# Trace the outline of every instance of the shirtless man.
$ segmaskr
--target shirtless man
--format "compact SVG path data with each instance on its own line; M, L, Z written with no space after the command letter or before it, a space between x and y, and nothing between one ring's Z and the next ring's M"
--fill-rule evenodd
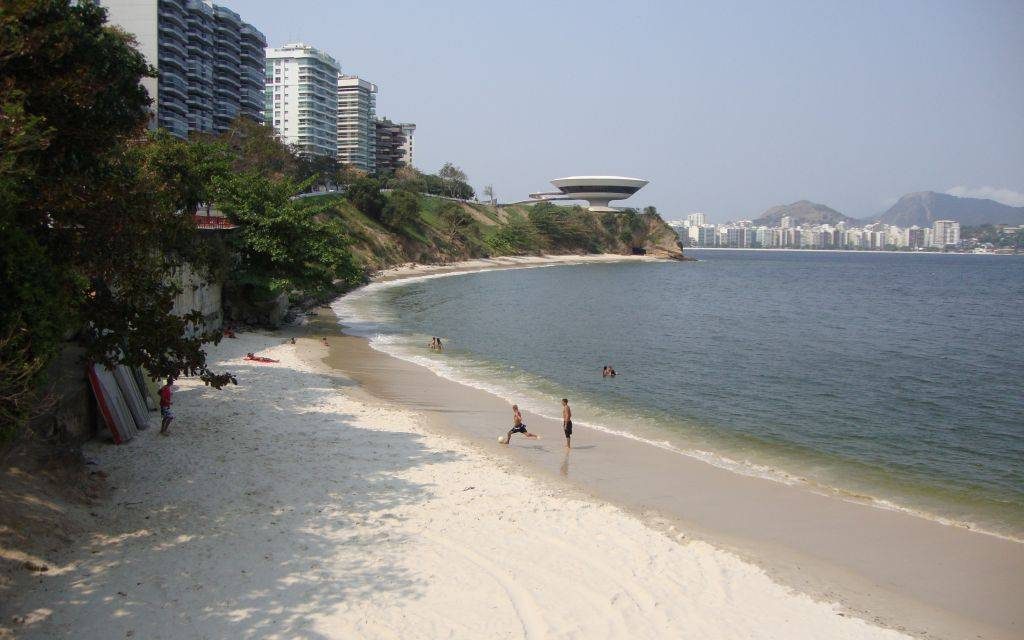
M527 431L526 426L523 422L521 413L517 405L513 405L513 426L509 431L503 443L507 446L509 444L512 434L517 433L522 433L525 437L535 439L540 437Z
M566 447L567 449L571 448L572 422L572 412L567 398L562 398L562 411L563 429L566 440Z

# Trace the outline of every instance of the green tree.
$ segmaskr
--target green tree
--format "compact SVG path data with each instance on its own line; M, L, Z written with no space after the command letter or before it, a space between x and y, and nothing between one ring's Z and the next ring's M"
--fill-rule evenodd
M467 175L462 169L450 162L446 162L438 172L438 176L442 181L444 189L444 195L451 197L458 197L459 190L458 183L466 183L467 179Z
M63 335L76 333L93 362L144 364L157 375L198 374L217 387L229 381L231 376L209 372L200 344L213 336L184 337L187 325L198 317L179 318L170 313L176 289L167 276L194 252L195 231L190 218L174 207L159 181L160 169L146 165L140 147L146 129L148 97L139 80L154 73L126 35L105 25L105 10L94 3L63 0L6 0L0 13L0 239L3 258L0 285L5 297L0 319L0 357L6 365L31 373L15 377L25 392L39 383L38 373L59 347ZM29 394L12 393L21 399L1 412L9 423L22 421Z
M311 199L291 197L305 186L286 179L274 180L254 172L229 174L215 179L213 189L218 206L240 227L228 242L237 256L238 265L227 285L236 289L248 287L265 294L274 294L299 289L310 294L319 294L331 288L337 279L352 285L360 279L361 274L348 249L345 235L336 219L325 215L331 205Z
M412 166L401 166L394 172L395 188L416 193L425 192L425 183L423 174Z
M312 187L324 187L330 190L339 184L341 165L334 157L305 154L296 156L296 180L302 183L309 181Z
M471 228L473 221L472 216L466 211L464 207L457 203L448 201L443 203L439 210L439 216L449 237L450 241L454 242L458 239L465 239L467 231Z
M162 196L167 199L166 205L188 215L196 214L200 206L213 202L211 190L215 178L226 175L231 172L234 159L232 152L224 142L207 138L187 141L174 137L162 129L150 136L150 142L138 148L143 166L151 173L151 178Z
M404 190L395 190L390 195L383 212L382 221L390 228L397 230L417 220L419 215L419 197L414 193Z
M248 118L240 117L234 120L229 129L217 138L227 146L233 159L233 170L240 172L256 172L271 178L297 177L299 173L298 159L288 148L277 139L271 126L259 124ZM194 135L201 139L203 135Z
M376 179L365 177L354 180L346 189L345 196L355 207L365 215L375 220L380 220L386 201L380 190L380 184Z

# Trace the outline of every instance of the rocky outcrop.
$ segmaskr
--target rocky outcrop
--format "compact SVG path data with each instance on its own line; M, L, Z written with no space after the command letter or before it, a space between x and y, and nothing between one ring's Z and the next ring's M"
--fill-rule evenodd
M1024 207L1013 207L988 199L959 197L943 193L925 191L905 195L884 213L870 220L905 227L916 225L920 227L929 227L937 220L955 220L966 226L973 226L985 224L1024 224Z
M850 224L857 223L856 219L841 213L825 205L804 200L786 205L779 205L771 208L762 213L758 218L752 222L756 225L761 225L771 227L781 226L782 217L790 217L791 226L806 225L836 224L843 222Z

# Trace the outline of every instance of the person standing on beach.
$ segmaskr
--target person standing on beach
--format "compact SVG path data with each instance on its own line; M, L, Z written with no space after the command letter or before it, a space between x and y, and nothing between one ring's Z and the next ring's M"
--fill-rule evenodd
M160 433L165 436L169 434L169 426L174 417L171 407L172 403L173 383L173 378L168 378L165 385L159 389L160 405L160 410L162 418Z
M562 411L563 429L566 440L566 447L567 449L571 448L572 422L572 412L567 398L563 398L562 401L563 406Z
M513 426L509 431L504 439L504 443L506 446L509 444L511 437L514 433L522 433L525 437L535 439L539 437L539 436L528 432L525 425L522 420L522 416L517 404L512 406L513 414Z

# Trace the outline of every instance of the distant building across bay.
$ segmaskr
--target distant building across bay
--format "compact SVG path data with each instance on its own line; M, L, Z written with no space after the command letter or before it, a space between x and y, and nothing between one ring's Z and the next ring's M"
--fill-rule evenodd
M956 249L961 247L960 223L953 220L936 220L931 228L913 226L907 228L881 223L873 223L862 226L854 226L845 222L830 224L795 225L789 216L782 217L778 227L755 225L752 221L744 220L719 225L703 223L704 214L692 214L684 221L673 223L686 244L692 247L840 249L880 250L919 249Z

